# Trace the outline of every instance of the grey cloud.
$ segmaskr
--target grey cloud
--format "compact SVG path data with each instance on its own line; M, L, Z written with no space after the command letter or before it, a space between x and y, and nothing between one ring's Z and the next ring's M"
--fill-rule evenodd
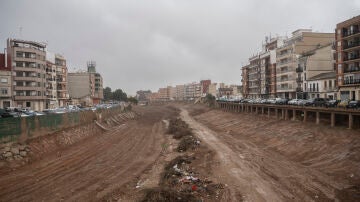
M168 84L175 85L210 78L215 81L222 81L228 83L240 83L241 65L246 63L248 57L259 50L265 35L280 35L289 34L296 29L312 27L314 31L333 32L337 23L359 14L360 6L359 0L346 1L336 0L314 0L296 1L286 0L266 1L254 0L232 1L198 0L159 0L149 1L145 0L109 1L20 1L3 0L0 4L0 44L5 48L5 41L7 37L19 38L19 27L23 27L22 38L39 41L47 41L49 50L61 53L67 58L70 69L85 68L86 61L91 59L97 62L97 70L103 74L105 85L114 88L121 88L132 94L139 89L150 89L155 90Z

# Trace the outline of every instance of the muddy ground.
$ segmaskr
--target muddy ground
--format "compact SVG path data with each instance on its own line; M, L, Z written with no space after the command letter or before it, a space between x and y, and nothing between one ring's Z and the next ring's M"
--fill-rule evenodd
M360 175L360 131L341 128L332 128L294 121L282 121L267 118L267 116L231 113L207 108L201 105L165 105L161 106L139 106L134 109L138 116L120 123L108 125L109 130L105 131L95 128L97 134L86 137L70 145L63 146L51 143L51 138L39 139L29 143L34 152L33 156L24 166L18 163L8 162L0 168L0 201L143 201L146 190L158 187L166 165L178 156L185 155L192 156L194 160L187 166L196 171L198 177L222 185L212 194L204 194L199 191L191 191L191 184L181 184L182 187L189 186L189 193L205 201L360 201L359 189ZM186 152L179 152L175 149L180 142L167 133L167 120L180 116L193 130L194 135L202 141L199 146ZM71 130L65 132L71 135Z
M210 110L201 106L191 106L183 109L182 116L197 132L198 136L210 145L210 149L215 150L221 163L213 171L228 184L232 190L234 202L239 199L236 195L240 190L242 199L248 201L360 201L360 131L341 128L332 128L323 125L305 124L299 121L289 121L270 119L265 116L240 113L231 113L218 110Z

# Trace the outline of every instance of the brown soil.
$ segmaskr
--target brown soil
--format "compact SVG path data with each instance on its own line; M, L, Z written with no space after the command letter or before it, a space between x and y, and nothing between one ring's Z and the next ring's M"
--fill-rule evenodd
M348 130L341 128L331 128L324 126L318 126L314 124L304 124L298 121L281 121L267 118L267 116L225 112L218 110L204 110L204 113L200 113L202 106L192 106L182 110L182 117L193 129L194 133L215 151L220 162L213 172L227 183L231 191L231 200L236 201L240 200L238 196L239 190L243 196L240 198L249 201L333 201L337 199L341 201L359 201L360 157L360 130ZM190 117L188 111L192 112L195 107L196 117Z
M28 164L15 167L0 167L0 201L139 201L147 197L166 201L181 198L190 200L189 194L205 201L359 201L360 169L360 131L340 128L330 128L313 124L304 124L298 121L281 121L267 118L267 116L223 112L198 105L176 105L169 106L165 105L138 107L133 109L138 115L137 119L122 121L116 118L104 125L107 131L91 125L82 127L96 131L93 135L79 135L80 138L62 143L57 137L63 135L66 139L72 134L70 130L28 143L33 146L34 158ZM185 152L177 152L180 141L167 134L168 121L180 115L178 108L181 108L181 118L190 126L193 137L201 140L200 145L193 145ZM176 177L170 176L170 180L162 181L167 168L173 168L173 161L176 157L185 155L191 158L190 162L178 166L187 171L194 171L195 176L204 181L198 185L199 190L192 191L193 182L178 183L184 176ZM171 180L177 183L170 185ZM184 144L195 142L191 140ZM74 132L81 129L75 128Z
M62 200L71 201L95 201L99 200L117 188L122 186L132 181L156 161L160 154L161 150L161 145L165 140L165 128L162 120L167 119L177 114L173 109L162 107L148 107L140 110L141 116L135 120L128 121L125 125L120 125L112 127L110 131L91 136L79 143L72 145L61 150L56 150L51 152L39 159L25 166L11 170L3 170L0 180L0 201L58 201Z

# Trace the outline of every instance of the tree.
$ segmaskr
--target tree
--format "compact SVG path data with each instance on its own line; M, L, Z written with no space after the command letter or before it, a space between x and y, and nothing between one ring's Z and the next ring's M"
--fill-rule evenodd
M115 100L120 101L127 101L127 94L120 89L116 89L112 94L112 98Z
M109 101L107 100L112 100L113 98L112 91L110 87L107 87L103 89L104 100Z
M132 96L128 98L128 101L134 104L137 104L138 102L138 101L134 96L133 98Z
M215 100L216 100L215 96L211 95L212 94L208 94L207 93L205 102L211 107L213 107L215 104Z

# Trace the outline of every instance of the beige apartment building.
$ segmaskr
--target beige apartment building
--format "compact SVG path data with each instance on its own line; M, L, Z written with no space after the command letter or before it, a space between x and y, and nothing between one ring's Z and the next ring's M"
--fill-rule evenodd
M305 52L298 57L297 63L296 74L297 72L296 83L297 83L296 90L296 97L302 99L306 99L313 96L309 96L310 89L315 89L310 86L308 81L312 81L318 79L327 79L329 78L316 77L317 75L321 75L324 73L331 73L329 74L323 74L328 76L335 72L334 67L334 56L333 43L330 43L323 46L316 47L315 49ZM312 95L315 93L312 90ZM314 83L313 81L309 83ZM335 86L335 83L332 85Z
M245 68L247 68L247 72L248 78L247 76L248 88L248 92L247 97L252 99L261 97L261 76L260 59L259 55L256 55L249 58L249 62L250 64Z
M21 40L15 39L7 39L7 53L10 55L12 63L12 80L13 84L12 88L13 98L13 106L18 107L26 107L30 108L34 110L41 111L45 109L47 100L46 93L46 45L38 42Z
M182 85L176 85L176 92L175 99L178 100L184 100L184 94L185 90L184 87L186 86Z
M347 20L336 25L335 35L336 41L336 63L337 81L339 89L339 94L337 98L343 100L347 99L354 100L360 100L360 15L353 18Z
M95 105L100 104L103 97L103 80L100 74L96 72L95 65L96 67L96 63L91 60L88 64L88 72L82 72L68 73L67 79L68 81L68 87L70 99L72 104L80 104L84 106L91 106Z
M334 33L322 33L314 32L310 29L300 29L293 32L291 37L285 40L284 45L278 48L276 54L276 79L277 84L276 88L278 97L289 98L291 99L296 98L296 89L298 85L296 80L298 76L296 70L298 63L298 57L302 54L306 52L314 49L328 44L334 41Z

